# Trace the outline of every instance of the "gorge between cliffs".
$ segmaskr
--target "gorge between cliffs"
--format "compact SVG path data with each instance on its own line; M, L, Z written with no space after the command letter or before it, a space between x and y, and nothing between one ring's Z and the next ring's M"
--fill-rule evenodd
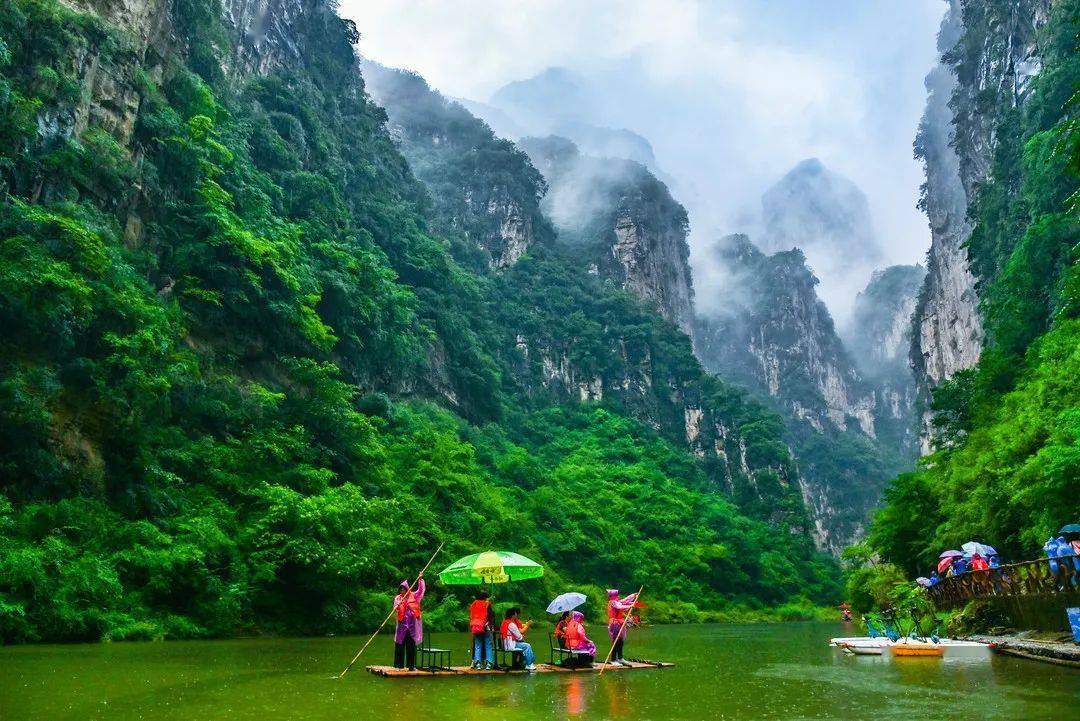
M600 599L606 585L645 586L654 623L821 618L822 608L874 595L859 585L864 568L888 569L888 593L936 563L937 552L980 537L1016 559L1036 557L1048 533L1080 517L1080 236L1078 236L1077 0L949 0L922 11L934 15L903 162L913 164L912 208L891 210L898 170L851 161L878 140L877 127L844 147L845 125L826 142L787 138L754 113L801 55L822 52L790 28L754 49L738 33L694 56L731 115L710 118L709 133L689 128L679 109L711 107L680 63L648 62L658 47L671 53L679 15L653 39L589 64L567 51L567 67L454 58L435 34L415 49L418 67L475 63L481 98L455 95L412 69L399 69L367 34L380 37L386 13L328 0L10 0L0 9L0 639L8 643L344 634L376 628L385 613L385 594L445 543L445 556L513 548L545 567L534 587L507 589L507 601L541 613L544 599L574 587ZM855 83L841 104L800 96L768 108L807 133L827 135L823 118L853 116L852 126L881 124L896 146L885 100ZM434 630L460 628L470 597L467 590L446 588L424 622ZM759 162L739 146L754 121L774 134ZM767 64L759 83L728 67L748 58ZM807 60L823 88L833 76Z

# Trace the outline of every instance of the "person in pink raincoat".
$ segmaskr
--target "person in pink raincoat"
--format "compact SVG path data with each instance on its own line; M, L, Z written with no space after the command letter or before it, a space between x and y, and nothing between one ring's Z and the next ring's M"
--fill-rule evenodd
M394 640L395 644L394 667L415 670L416 664L416 648L421 643L423 634L421 603L426 590L426 585L421 573L415 590L410 590L409 581L401 581L399 594L394 598L393 607L396 612L397 622Z
M637 599L637 593L630 594L620 599L618 589L608 589L608 632L613 644L612 655L612 662L622 665L630 665L623 657L623 648L626 635L631 622L627 617L634 607Z
M582 659L587 664L591 664L596 652L596 645L587 637L584 625L584 614L575 610L566 626L565 634L567 647L573 650L582 652L588 655L589 659Z

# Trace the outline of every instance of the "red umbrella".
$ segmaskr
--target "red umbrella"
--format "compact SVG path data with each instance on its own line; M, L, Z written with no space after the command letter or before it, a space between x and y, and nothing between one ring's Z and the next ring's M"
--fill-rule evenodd
M844 602L838 605L839 610L840 609L850 609L851 607L848 603Z
M948 556L940 559L937 568L938 573L943 573L951 566L955 559L956 558L952 556Z

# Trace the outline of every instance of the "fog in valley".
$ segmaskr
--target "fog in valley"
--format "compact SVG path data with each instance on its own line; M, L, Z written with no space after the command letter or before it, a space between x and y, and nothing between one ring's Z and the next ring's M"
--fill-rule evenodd
M724 269L716 267L709 247L726 233L745 232L766 251L799 244L821 281L819 292L841 324L847 320L853 300L876 266L921 261L930 241L925 218L916 208L922 171L910 148L925 102L924 78L934 63L936 30L946 5L939 0L838 0L811 4L796 0L663 3L627 2L508 4L474 0L457 3L343 0L341 10L361 28L360 52L384 64L416 70L445 95L456 98L508 138L554 134L571 138L585 154L632 158L650 168L689 210L697 305L704 313L723 301ZM811 198L785 218L762 206L763 196L800 163L817 158L835 190L832 208L817 208ZM845 237L799 239L799 223L812 235L823 223L838 226L867 217L872 227L856 227ZM808 219L807 212L842 210L846 217ZM840 258L835 257L845 241L855 243ZM835 206L844 197L852 202L846 207Z

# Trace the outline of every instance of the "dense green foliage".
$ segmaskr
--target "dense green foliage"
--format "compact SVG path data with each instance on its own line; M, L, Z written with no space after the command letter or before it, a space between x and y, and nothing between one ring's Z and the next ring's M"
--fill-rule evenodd
M668 233L658 242L685 254L686 213L657 178L641 165L620 160L582 157L572 142L561 138L530 139L522 143L553 181L551 195L544 203L561 221L557 241L552 243L548 221L538 214L537 199L544 195L545 183L520 150L498 137L481 121L428 87L421 77L365 61L365 77L374 95L384 102L398 146L429 189L433 217L454 241L452 251L465 259L500 249L503 222L522 220L534 231L528 256L497 273L488 287L498 332L505 393L534 410L569 399L584 399L647 422L676 444L687 443L687 407L702 411L694 451L701 456L711 479L735 499L742 511L804 535L810 523L797 488L779 417L729 385L703 373L688 338L622 288L623 269L611 254L615 219L629 213L652 234Z
M515 334L528 323L577 322L584 363L613 363L602 323L581 318L600 308L624 335L644 337L656 361L697 379L743 434L759 465L756 480L780 483L787 453L768 425L770 416L699 371L686 340L626 295L587 278L569 259L539 259L497 280L456 263L445 240L426 229L430 198L386 134L384 112L368 101L349 46L354 30L316 2L294 27L297 57L264 76L239 73L240 53L215 1L181 0L172 18L188 49L182 57L148 68L125 35L49 0L15 0L0 9L0 321L7 341L0 349L0 632L3 641L220 636L256 629L311 633L358 630L382 619L391 588L445 539L443 562L485 546L517 549L549 567L543 584L508 591L535 604L569 585L646 583L663 618L698 619L700 610L752 609L798 596L829 600L828 567L799 536L744 516L726 500L704 464L670 442L671 430L627 418L625 404L581 406L538 393L516 376ZM74 121L94 100L84 67L71 59L90 56L109 69L117 89L139 99L133 125L106 113L84 128ZM462 622L460 596L437 588L428 603L432 623ZM549 302L514 306L540 277Z
M1072 0L1055 3L1050 18L1036 37L1044 63L1018 108L1005 90L981 92L973 114L986 113L997 122L995 151L989 179L979 187L971 210L975 226L967 249L976 273L987 339L980 362L933 391L940 442L918 471L900 476L886 493L886 506L872 527L871 542L883 555L912 573L928 569L940 550L973 538L983 539L1014 560L1035 557L1044 540L1062 524L1080 519L1080 288L1080 95L1080 3ZM981 82L972 75L982 52L1003 52L993 35L1011 26L1002 19L1017 11L1013 2L965 3L965 35L951 54L963 86ZM973 120L963 115L957 129L962 135Z

